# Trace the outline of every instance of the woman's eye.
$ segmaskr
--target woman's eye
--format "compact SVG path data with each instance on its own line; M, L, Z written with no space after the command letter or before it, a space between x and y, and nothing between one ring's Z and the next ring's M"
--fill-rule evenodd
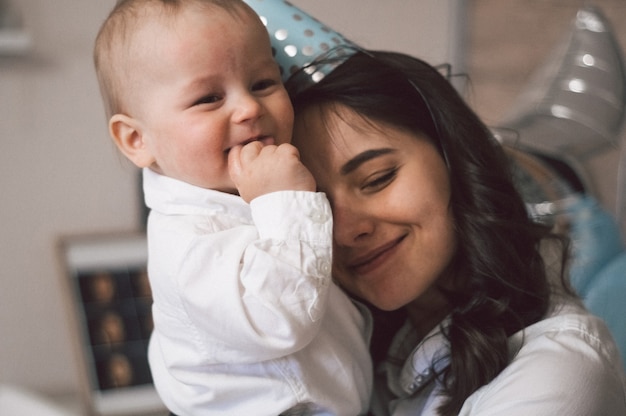
M368 181L364 184L363 189L369 191L375 191L383 188L393 181L397 175L398 168L394 168L384 172L379 175L375 175L372 179Z

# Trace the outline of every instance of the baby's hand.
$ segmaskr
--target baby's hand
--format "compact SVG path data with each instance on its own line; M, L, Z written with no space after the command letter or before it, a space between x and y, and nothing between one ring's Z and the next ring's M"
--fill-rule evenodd
M241 197L247 202L259 196L272 192L286 190L316 191L316 183L312 175L306 167L301 163L298 150L290 144L272 145L264 145L256 140L243 146L235 146L230 150L228 163L230 176L238 190Z

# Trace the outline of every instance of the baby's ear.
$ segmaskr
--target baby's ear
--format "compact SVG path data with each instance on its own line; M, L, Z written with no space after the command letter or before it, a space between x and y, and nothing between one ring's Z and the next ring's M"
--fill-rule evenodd
M122 114L114 114L109 121L109 132L115 143L121 152L131 161L140 168L152 166L155 161L149 146L145 142L142 129L138 120Z

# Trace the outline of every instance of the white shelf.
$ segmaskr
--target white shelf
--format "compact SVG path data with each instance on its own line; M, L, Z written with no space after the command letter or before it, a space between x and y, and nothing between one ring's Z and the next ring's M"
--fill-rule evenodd
M29 33L22 30L14 29L0 29L0 56L19 55L24 54L30 50L32 41Z

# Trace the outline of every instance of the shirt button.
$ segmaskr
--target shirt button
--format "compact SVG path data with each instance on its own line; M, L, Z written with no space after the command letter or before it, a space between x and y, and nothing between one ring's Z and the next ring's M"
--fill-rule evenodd
M326 275L330 274L331 270L331 267L329 262L324 260L320 260L318 263L318 268L320 272L324 275Z
M318 223L322 223L328 220L327 214L326 216L325 213L318 211L314 211L316 212L312 212L310 216L313 221Z
M423 383L424 382L424 378L420 375L421 376L417 376L414 380L408 387L409 392L411 392L411 393L418 389Z

